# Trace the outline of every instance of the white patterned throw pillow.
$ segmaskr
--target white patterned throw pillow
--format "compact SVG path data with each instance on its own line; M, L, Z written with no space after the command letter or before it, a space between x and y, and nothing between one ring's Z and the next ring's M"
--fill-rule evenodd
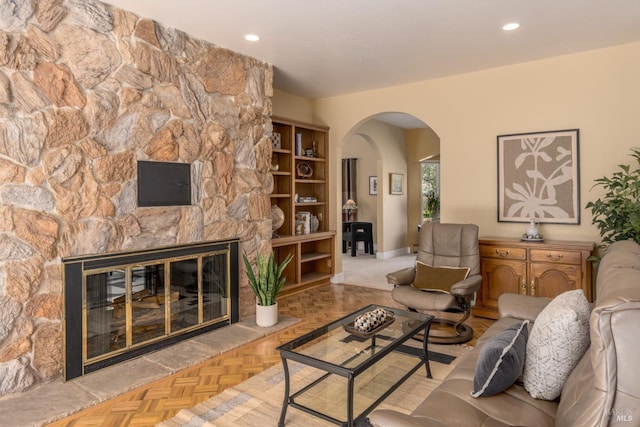
M553 400L560 395L566 380L589 346L589 319L591 308L582 290L571 290L563 293L554 298L540 313L534 323L528 340L523 380L525 388L531 396L538 399Z

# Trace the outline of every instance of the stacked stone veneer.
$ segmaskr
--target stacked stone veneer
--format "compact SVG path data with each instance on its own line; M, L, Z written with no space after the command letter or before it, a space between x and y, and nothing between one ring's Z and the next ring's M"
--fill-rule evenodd
M239 237L242 251L250 254L269 248L271 232L269 193L274 182L269 172L272 148L269 142L272 87L272 66L193 38L184 33L92 0L16 0L0 2L0 394L12 393L62 375L62 257ZM191 163L194 177L193 206L137 208L136 204L136 160L169 161ZM241 317L253 312L255 300L241 273Z

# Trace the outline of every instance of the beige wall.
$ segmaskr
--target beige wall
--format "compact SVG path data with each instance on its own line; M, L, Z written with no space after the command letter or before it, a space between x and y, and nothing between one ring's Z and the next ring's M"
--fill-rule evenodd
M406 211L407 191L402 195L389 195L389 172L404 174L406 180L407 166L405 130L376 120L368 120L357 127L346 139L342 147L341 158L358 158L357 174L358 178L358 220L372 222L374 226L374 240L378 257L385 258L396 254L390 251L406 249L406 226L407 218ZM369 196L368 191L368 184L369 176L378 176L378 196ZM339 200L337 206L341 207L342 200Z
M358 205L357 216L358 221L372 222L374 231L374 241L375 245L380 245L376 231L377 219L377 195L369 195L369 187L368 189L369 176L376 176L378 164L380 160L380 156L379 151L375 143L364 136L356 134L351 136L343 146L341 159L352 158L357 158L357 194L356 201Z
M481 236L519 236L526 225L497 222L496 136L501 134L573 128L580 128L580 203L581 207L601 194L598 189L590 190L595 179L613 171L618 163L629 163L629 149L640 144L640 129L635 125L640 109L640 42L620 46L406 85L315 100L313 109L314 121L331 126L332 164L339 164L342 145L363 121L376 114L389 111L409 113L427 123L440 138L441 162L442 222L473 222L479 225ZM543 225L541 230L547 239L564 239L600 241L596 226L591 225L591 213L583 208L580 225ZM337 185L332 191L332 199L338 203L339 194ZM337 212L330 225L334 229L338 219ZM381 180L387 186L380 191L388 191L388 182ZM333 182L339 182L336 175Z
M272 106L274 115L290 119L309 123L320 124L323 123L313 122L313 105L312 100L286 92L274 90L274 95L272 99Z

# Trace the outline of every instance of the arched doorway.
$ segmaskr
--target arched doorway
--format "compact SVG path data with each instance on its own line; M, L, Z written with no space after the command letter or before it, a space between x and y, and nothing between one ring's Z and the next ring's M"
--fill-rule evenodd
M372 222L374 226L374 245L376 249L375 258L379 260L389 259L409 253L414 243L418 240L417 226L422 222L422 203L420 162L427 157L439 156L439 138L424 122L407 113L379 113L369 117L353 127L339 148L342 158L357 158L358 221ZM390 174L402 175L402 194L390 194ZM364 253L359 252L353 261L364 260ZM341 179L337 179L338 194L342 194ZM343 257L343 270L346 278L350 273L344 266L345 253ZM377 183L376 191L369 191L372 183ZM340 199L340 209L345 202Z

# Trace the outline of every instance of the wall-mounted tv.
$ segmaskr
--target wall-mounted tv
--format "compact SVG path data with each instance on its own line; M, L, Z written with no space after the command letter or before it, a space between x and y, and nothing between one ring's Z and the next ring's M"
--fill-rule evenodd
M169 162L138 161L137 166L137 174L138 178L137 183L138 203L138 207L191 205L191 169L190 164Z

